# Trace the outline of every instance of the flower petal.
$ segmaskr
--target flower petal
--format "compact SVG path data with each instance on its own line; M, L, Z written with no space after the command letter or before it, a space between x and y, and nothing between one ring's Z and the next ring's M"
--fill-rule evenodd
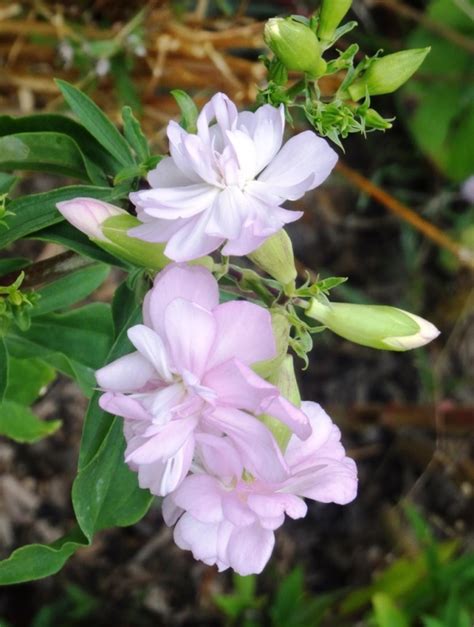
M209 235L218 237L234 239L238 237L240 233L245 220L245 213L242 209L245 202L245 196L236 186L226 188L219 193L215 200L205 231Z
M211 313L199 305L184 299L179 298L172 301L167 307L165 313L165 331L175 369L182 374L185 370L200 378L204 372L209 354L215 338L216 328L215 320Z
M174 532L174 539L179 548L186 550L191 550L194 558L209 564L214 564L217 559L217 543L219 523L204 523L198 520L186 512L177 522Z
M125 461L137 464L149 464L161 460L165 461L176 455L180 449L186 442L190 438L194 439L192 435L198 421L196 417L191 416L187 418L174 420L171 421L161 427L158 434L148 439L139 447L131 446L134 449L126 451Z
M95 372L97 382L102 389L114 392L131 392L139 390L143 387L154 374L154 369L147 359L138 352L134 352L117 359Z
M325 180L335 165L338 157L335 151L331 148L326 140L318 137L311 131L306 131L293 137L285 144L277 155L259 177L259 180L275 185L277 189L292 187L308 178L306 190L315 188Z
M208 235L206 232L207 225L211 214L206 212L188 220L170 239L165 249L165 255L171 259L178 261L189 261L204 256L217 249L223 242L225 238Z
M186 186L194 182L181 172L171 157L164 157L153 170L149 171L147 175L147 180L151 187L156 188L171 187Z
M177 264L171 264L157 275L154 285L145 298L144 307L144 319L146 324L150 326L163 338L164 332L164 321L165 311L170 302L178 298L184 298L210 311L219 304L219 294L217 282L210 271L202 267Z
M264 360L270 359L276 356L275 340L273 334L271 317L268 311L262 307L252 303L243 301L230 301L217 306L213 312L217 327L216 338L213 350L208 363L208 368L212 368L217 365L224 362L233 357L248 365Z
M170 366L167 353L161 337L154 331L146 326L141 324L131 327L127 332L128 338L139 352L152 366L162 381L169 382L173 381L173 376L170 370Z
M219 189L211 186L206 183L200 183L182 186L145 190L131 193L130 200L144 211L147 215L157 218L172 220L179 218L189 218L210 208L219 193Z
M262 528L257 522L252 525L244 527L235 527L229 540L227 554L230 566L240 575L244 576L261 573L270 558L274 545L275 540L273 532Z
M223 494L217 479L208 475L189 475L173 494L173 499L176 505L188 512L199 521L207 523L215 523L219 522L223 519L222 502L222 498Z
M279 395L268 402L263 408L261 413L269 414L288 426L301 440L305 440L311 435L312 431L310 422L305 413L294 405L281 395Z
M106 393L99 398L99 406L105 411L113 415L119 416L131 420L151 422L152 416L141 406L139 402L128 396L122 394Z
M233 408L216 408L211 416L206 416L206 422L213 423L230 437L241 456L244 465L253 475L266 481L275 482L283 481L288 475L288 469L280 450L271 433L259 420L248 414Z

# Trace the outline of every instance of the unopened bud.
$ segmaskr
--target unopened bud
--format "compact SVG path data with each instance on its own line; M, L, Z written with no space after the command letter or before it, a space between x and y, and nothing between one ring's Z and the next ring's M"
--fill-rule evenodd
M348 92L351 98L356 101L364 97L367 91L369 95L379 95L391 93L395 91L409 79L417 70L420 67L430 50L430 47L416 49L406 50L375 59L362 77L358 79L348 88Z
M323 42L331 41L338 26L351 7L352 0L323 0L320 13L318 28L318 37Z
M268 46L288 70L293 71L305 72L313 76L320 76L326 70L326 63L321 57L321 45L316 35L309 26L290 18L272 18L265 24L264 39Z
M248 256L250 260L267 273L285 286L291 291L291 287L294 286L297 273L295 266L292 244L291 240L284 229L280 229L278 232L271 236L258 248Z
M85 234L100 247L115 256L138 266L158 270L164 268L170 261L164 254L164 245L147 243L127 235L128 230L140 224L139 220L120 208L103 201L92 198L77 198L72 200L58 203L57 208L70 223Z
M336 303L324 304L316 299L312 299L309 308L305 311L306 315L319 321L336 334L355 343L381 350L404 351L423 346L437 337L440 332L433 324L416 315L394 307L375 305L363 305L344 303Z
M373 129L384 130L392 128L391 122L382 117L378 112L371 108L369 108L364 115L364 119L367 127Z

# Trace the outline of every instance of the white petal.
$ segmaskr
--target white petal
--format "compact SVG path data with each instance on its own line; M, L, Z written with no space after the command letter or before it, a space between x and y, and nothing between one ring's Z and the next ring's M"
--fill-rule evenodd
M166 382L171 382L173 379L167 354L162 340L156 332L144 325L136 325L128 330L127 334L130 340L135 347L153 366L161 379Z
M179 170L171 157L164 157L157 165L154 169L149 172L148 171L147 180L151 187L173 187L190 185L193 181Z
M146 358L142 356L138 351L124 356L110 363L96 372L96 379L99 385L102 389L114 392L133 392L142 388L154 374L153 368Z
M208 235L206 229L210 216L207 212L199 216L196 216L186 221L183 225L169 241L165 249L165 255L175 261L189 261L204 256L217 249L224 242L224 238Z

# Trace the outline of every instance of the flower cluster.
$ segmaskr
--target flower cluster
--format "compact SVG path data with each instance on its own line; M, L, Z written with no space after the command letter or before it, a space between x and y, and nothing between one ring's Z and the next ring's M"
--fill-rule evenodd
M294 519L304 516L307 508L300 496L326 502L347 503L356 496L356 472L354 463L346 457L339 440L340 433L320 407L313 403L304 403L300 409L283 397L277 388L257 375L250 367L257 362L274 358L276 353L270 315L267 310L251 302L233 301L219 304L218 284L211 273L202 267L172 264L158 275L144 302L143 323L129 329L128 336L136 351L117 359L97 372L97 381L105 392L99 400L102 408L125 419L126 461L138 474L140 486L164 497L163 510L166 523L175 526L175 540L180 547L191 550L196 558L223 569L231 567L241 574L260 572L269 558L274 540L273 531L283 523L285 513ZM285 454L280 450L271 432L259 418L263 414L270 415L288 426L294 433Z

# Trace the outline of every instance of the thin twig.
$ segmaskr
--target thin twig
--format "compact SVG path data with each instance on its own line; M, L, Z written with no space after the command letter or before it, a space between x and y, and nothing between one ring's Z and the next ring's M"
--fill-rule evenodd
M336 168L344 177L355 185L362 191L378 201L393 213L414 227L429 239L434 242L439 246L449 251L456 256L460 263L469 268L474 269L474 255L472 251L462 246L451 238L430 222L420 216L411 209L355 170L340 161L339 161Z
M28 267L23 269L25 276L21 286L23 288L35 287L58 279L74 271L92 264L97 263L93 260L82 256L72 251L65 252L32 264ZM19 271L14 271L0 277L0 284L8 285L14 282L19 275Z

